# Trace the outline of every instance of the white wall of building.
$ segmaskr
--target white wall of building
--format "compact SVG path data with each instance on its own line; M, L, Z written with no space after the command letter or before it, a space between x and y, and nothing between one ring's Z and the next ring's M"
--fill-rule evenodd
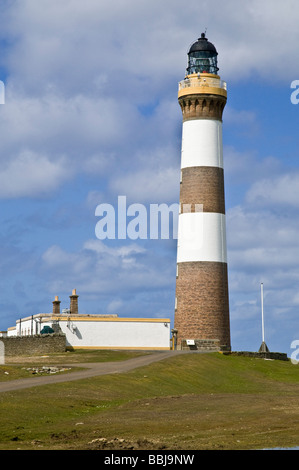
M53 328L53 324L59 325L61 332L66 335L66 346L76 348L136 349L169 349L170 345L170 319L155 319L108 317L103 317L95 315L63 315L39 314L32 317L28 317L17 321L15 328L8 328L8 336L27 335L39 333L43 327L47 325Z
M86 348L117 348L160 349L169 348L170 334L170 324L169 320L158 321L149 319L123 319L119 318L115 319L98 320L94 321L77 319L73 316L69 321L60 321L59 325L62 331L66 336L67 346L71 346L75 348L85 347Z

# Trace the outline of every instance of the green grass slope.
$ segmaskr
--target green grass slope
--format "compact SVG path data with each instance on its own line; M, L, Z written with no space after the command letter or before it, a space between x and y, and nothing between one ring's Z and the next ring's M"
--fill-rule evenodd
M295 446L299 444L299 367L289 362L213 354L191 354L178 356L123 374L115 374L88 379L0 394L1 421L0 426L0 449L146 449L198 450L203 449L252 449Z

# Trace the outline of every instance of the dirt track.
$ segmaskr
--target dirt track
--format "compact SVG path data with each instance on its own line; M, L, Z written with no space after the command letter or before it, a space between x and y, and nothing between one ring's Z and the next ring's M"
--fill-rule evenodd
M141 356L124 361L115 362L95 363L73 364L68 367L73 367L84 368L84 370L77 371L59 375L43 376L38 377L14 380L6 382L0 382L0 392L4 392L28 388L42 385L73 381L107 374L122 373L147 365L153 362L159 361L180 354L188 353L190 351L160 351L149 355Z

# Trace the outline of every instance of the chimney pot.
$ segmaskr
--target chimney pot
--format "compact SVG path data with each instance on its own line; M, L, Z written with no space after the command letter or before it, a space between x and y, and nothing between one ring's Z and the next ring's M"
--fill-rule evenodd
M70 297L70 313L73 314L78 314L78 297L79 297L76 293L76 289L73 289L72 291L72 295Z
M53 303L53 314L60 314L60 303L61 303L58 298L58 296L55 296L55 300L51 303Z

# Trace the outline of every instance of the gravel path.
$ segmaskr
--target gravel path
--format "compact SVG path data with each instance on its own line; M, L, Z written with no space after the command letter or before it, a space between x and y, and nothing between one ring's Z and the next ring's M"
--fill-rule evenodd
M49 384L59 383L78 380L102 375L118 373L123 373L149 364L158 361L181 354L187 353L190 351L160 351L149 355L141 356L124 361L100 363L69 364L64 364L65 367L75 367L84 368L84 370L76 371L65 374L58 375L42 376L30 378L20 379L4 382L0 382L0 392L4 392L23 389L38 386Z

